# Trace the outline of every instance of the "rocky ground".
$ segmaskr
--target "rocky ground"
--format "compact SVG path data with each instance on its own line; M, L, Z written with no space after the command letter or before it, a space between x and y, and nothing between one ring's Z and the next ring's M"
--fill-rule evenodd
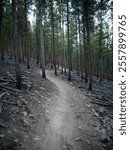
M16 90L15 85L16 81L14 68L12 62L0 62L0 150L93 150L112 150L113 136L113 125L112 120L113 114L112 105L113 107L112 98L112 82L104 79L100 84L99 78L93 77L93 92L88 91L88 85L83 80L76 76L76 72L74 70L72 73L72 82L69 82L66 75L61 74L59 69L57 78L54 74L54 71L47 67L47 79L41 79L41 72L38 66L35 65L31 66L31 69L27 70L25 65L21 66L22 70L22 74L23 86L22 90Z

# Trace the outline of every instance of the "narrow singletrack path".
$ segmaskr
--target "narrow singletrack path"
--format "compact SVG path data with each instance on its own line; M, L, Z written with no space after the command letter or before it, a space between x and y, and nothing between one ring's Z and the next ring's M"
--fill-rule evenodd
M98 137L95 136L96 132L93 128L91 124L92 120L91 111L89 107L87 108L85 104L85 98L80 90L72 86L67 82L69 81L65 81L58 77L56 77L52 71L49 70L45 73L47 73L47 79L51 81L56 87L57 93L58 94L53 97L52 96L53 102L54 103L46 108L47 115L46 113L46 115L49 120L49 123L45 130L46 134L45 138L44 147L45 150L65 150L63 149L70 150L88 150L93 148L94 150L101 149L100 145L98 141ZM85 113L86 118L82 119L82 113ZM87 138L86 140L86 136L87 134Z

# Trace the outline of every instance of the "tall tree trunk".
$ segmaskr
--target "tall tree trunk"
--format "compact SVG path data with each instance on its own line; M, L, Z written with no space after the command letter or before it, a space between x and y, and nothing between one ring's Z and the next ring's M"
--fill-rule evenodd
M73 41L72 37L73 39L72 33L71 31L70 45L70 52L71 50L70 55L70 67L72 72L73 70L73 65L72 60L73 48Z
M109 67L110 69L109 64L109 42L110 44L109 35L109 26L107 24L107 59L106 57L107 61L106 59L107 63L107 68L106 66L107 70L106 71L107 75L107 77L106 75L108 82L109 80Z
M85 77L85 82L87 83L88 82L88 78L87 67L87 55L86 42L86 34L85 21L85 11L83 7L83 35L84 49L84 63Z
M53 0L51 0L51 16L52 30L52 42L53 48L52 46L53 50L53 62L55 69L55 74L57 77L57 73L56 60L56 54L55 47L56 49L55 44L55 35L54 22L53 9Z
M90 19L92 16L92 12L91 12L93 9L91 5L90 1L84 1L84 5L85 9L84 7L85 11L86 25L86 32L87 36L86 34L87 40L87 46L86 46L88 53L88 66L89 80L89 90L93 91L92 90L92 55L91 42L90 38L91 24Z
M102 59L103 53L102 55L103 51L103 43L102 45L103 37L103 21L102 14L103 16L102 12L103 13L101 8L100 13L100 22L99 26L100 30L99 37L99 49L100 59L99 57L100 63L99 62L100 68L100 83L102 81L103 75L103 57ZM103 0L101 0L101 6L103 6Z
M77 70L77 74L79 77L79 52L78 39L78 25L77 27L78 23L76 21L76 50L77 48L76 54L76 58Z
M89 68L88 67L89 71L89 90L93 91L92 90L92 54L90 42L90 33L88 27L87 30L87 44L88 54Z
M0 28L0 48L1 58L3 61L2 54L2 36L1 25Z
M15 64L16 78L17 80L16 85L18 89L21 89L22 87L21 78L21 74L19 60L19 55L18 44L18 40L17 42L18 38L17 23L17 17L16 4L16 0L12 0L12 11L13 25L13 46L15 54Z
M61 72L63 75L63 68L65 63L63 62L65 61L64 56L64 25L63 14L62 14L61 27L61 31L62 35L61 33L62 37L62 68Z
M61 30L60 28L61 32L62 46L62 61L61 59L62 67L61 72L63 75L63 70L65 62L64 64L64 25L63 12L63 1L61 0L60 10L61 12L61 19L60 17L61 21L61 25L60 26Z
M68 80L71 81L71 53L70 46L70 42L69 35L70 37L69 32L69 0L67 0L67 29L68 43L68 72L69 70L68 74L69 72L69 76Z
M61 21L63 21L62 24L62 28L63 36L62 34L63 42L63 60L64 64L63 62L64 66L64 72L66 75L66 70L67 62L67 58L66 54L67 56L65 49L66 44L65 46L65 41L64 34L65 36L64 31L64 20Z
M36 18L36 47L37 45L36 50L37 48L36 57L36 64L39 64L40 56L40 45L39 40L40 42L39 36L40 32L39 31L39 20L37 15Z
M41 53L41 57L42 71L42 78L46 78L45 69L45 60L44 47L44 41L43 32L42 19L42 8L43 4L42 6L42 0L39 0L39 8L38 6L39 10L39 23L40 37L40 45Z
M2 42L3 42L2 34L2 30L3 16L3 0L1 0L0 3L0 49L1 55L1 59L4 60L4 55L3 46Z
M80 12L78 7L78 16L79 30L79 42L80 56L80 65L81 77L83 80L83 62L82 49L81 42L81 38L80 29L81 31L80 26L80 22L81 24L80 19Z
M30 65L29 58L30 60L29 55L30 55L29 52L30 54L29 50L29 46L28 33L28 25L27 21L28 23L27 16L27 0L24 0L24 4L25 14L25 45L27 60L27 69L30 69Z

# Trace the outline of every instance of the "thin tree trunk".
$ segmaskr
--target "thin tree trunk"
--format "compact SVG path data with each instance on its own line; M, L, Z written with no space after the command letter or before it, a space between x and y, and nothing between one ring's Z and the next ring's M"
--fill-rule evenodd
M42 0L39 0L39 23L40 37L40 44L41 54L41 58L42 72L42 78L46 78L45 69L45 60L44 47L44 41L43 32L42 19L42 7L41 9L42 5Z
M86 42L86 34L85 21L85 12L83 7L83 35L84 49L84 63L85 77L85 82L87 83L88 82L88 78L87 67L87 55Z
M21 74L19 61L19 57L18 42L17 40L18 38L17 23L17 17L16 4L16 0L12 0L12 8L13 22L13 46L15 54L15 64L16 78L17 80L16 85L18 89L21 89L22 87L21 78Z
M83 60L82 53L81 40L80 27L80 17L79 8L78 10L78 16L79 30L79 42L80 56L80 65L81 77L83 80Z
M69 32L69 0L67 0L67 29L68 43L68 68L69 72L68 73L69 77L68 80L71 81L71 53L70 46L70 42L69 35L70 37Z
M107 24L107 61L106 59L107 63L107 71L106 69L107 75L107 79L109 82L109 42L110 44L109 35L109 26Z
M103 37L103 20L102 15L102 11L101 9L100 16L100 21L101 21L99 26L100 30L99 37L99 49L100 59L99 57L100 61L100 83L102 81L103 75L103 57L102 59L103 53L102 55L103 51L103 47L102 49L103 45L102 47L103 43L102 45ZM103 4L103 0L101 0L101 7Z
M87 29L87 44L88 54L89 68L88 67L89 71L89 90L93 91L92 90L92 60L91 56L92 58L92 53L90 43L90 33L88 27Z
M62 68L61 73L63 74L64 60L64 29L63 24L64 26L63 15L62 17L61 30L62 35L61 33L62 37L62 61L61 59L62 64Z
M76 58L77 70L77 74L79 77L79 52L78 39L78 27L77 26L78 24L76 20L76 50L77 48L76 54Z
M55 36L54 23L53 9L53 0L51 0L51 16L52 30L52 42L53 48L52 46L53 50L53 62L55 69L55 74L57 77L57 71L56 62L56 58L55 45Z
M39 36L40 32L39 31L39 24L38 17L37 15L36 22L36 43L37 47L35 48L37 48L36 57L36 64L39 64L40 56L40 45L39 40L40 42Z
M62 4L60 9L61 11L61 27L60 25L61 29L61 33L62 45L62 61L61 59L62 66L61 73L63 74L64 60L64 26L63 13L63 4L62 0L61 0L61 4Z
M65 75L66 73L66 64L67 60L66 57L65 44L64 31L64 20L62 20L62 33L63 47L63 58L62 62L63 60L64 70ZM62 17L62 19L63 19L63 18Z
M3 7L2 0L0 0L0 49L1 55L1 59L4 60L4 55L3 46L2 41L3 43L2 34L2 30L3 16Z
M91 31L90 27L91 27L89 20L90 16L90 8L88 7L91 7L87 1L84 1L85 12L86 26L86 32L87 36L86 34L87 39L87 43L86 47L88 52L88 66L89 80L89 90L93 91L92 90L92 52L90 38L90 29Z
M29 58L30 60L29 56L29 52L30 54L29 50L29 46L28 33L28 26L27 21L28 23L27 16L27 0L24 0L24 4L25 14L25 45L27 60L27 69L30 69L30 65Z
M0 27L0 46L1 58L3 62L4 60L4 55L3 44L2 33L2 29Z

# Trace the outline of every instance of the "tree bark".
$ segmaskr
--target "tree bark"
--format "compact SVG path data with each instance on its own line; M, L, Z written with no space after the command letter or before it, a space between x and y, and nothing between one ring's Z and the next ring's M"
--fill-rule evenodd
M87 55L86 42L86 34L85 21L85 11L83 7L83 35L84 49L84 63L85 77L85 82L87 83L88 82L88 78L87 67Z
M91 26L91 22L89 21L93 21L89 19L93 16L92 15L91 12L93 8L92 7L90 4L92 4L90 2L86 1L84 1L85 16L86 20L86 32L87 36L86 34L87 39L87 43L86 46L88 53L88 67L89 81L89 90L93 91L92 90L92 54L91 43L90 36Z
M103 22L102 13L103 13L101 8L100 13L100 22L99 26L100 30L99 37L99 49L100 59L99 57L100 64L99 62L100 70L100 83L102 81L103 75L103 59L102 57L103 53L102 55L103 51L103 47L102 49L103 45L102 47L103 43L102 45L103 37ZM101 6L103 6L103 0L101 0Z
M70 37L69 32L69 0L67 0L67 29L68 43L68 72L69 70L68 74L69 76L68 80L71 81L71 53L70 46L70 42L69 35Z
M43 32L42 19L42 0L39 0L39 23L40 37L40 44L41 54L41 58L42 72L42 78L46 78L45 69L45 57L44 50L45 52L44 47L44 39Z
M1 55L1 59L4 60L4 55L3 46L2 41L3 43L2 34L2 30L3 16L3 3L2 2L4 1L1 0L0 3L0 49Z
M83 80L83 60L82 53L81 40L81 36L80 29L81 31L80 26L80 12L78 7L78 16L79 30L79 42L80 56L80 67L81 77Z
M76 20L76 46L77 52L76 50L77 55L76 53L76 58L77 72L77 76L79 76L79 52L78 39L78 31L77 33L78 29L77 25L78 25L77 21Z
M53 9L53 0L51 0L51 16L52 30L52 41L53 55L53 62L55 70L55 74L57 77L57 72L56 61L56 57L55 44L55 35L54 22Z
M18 38L17 23L17 13L16 9L17 3L16 5L16 0L12 0L12 13L13 17L12 15L13 21L13 46L15 54L15 64L16 78L17 82L16 83L17 88L20 89L22 88L21 75L20 66L19 61L19 57L18 42L17 40Z

